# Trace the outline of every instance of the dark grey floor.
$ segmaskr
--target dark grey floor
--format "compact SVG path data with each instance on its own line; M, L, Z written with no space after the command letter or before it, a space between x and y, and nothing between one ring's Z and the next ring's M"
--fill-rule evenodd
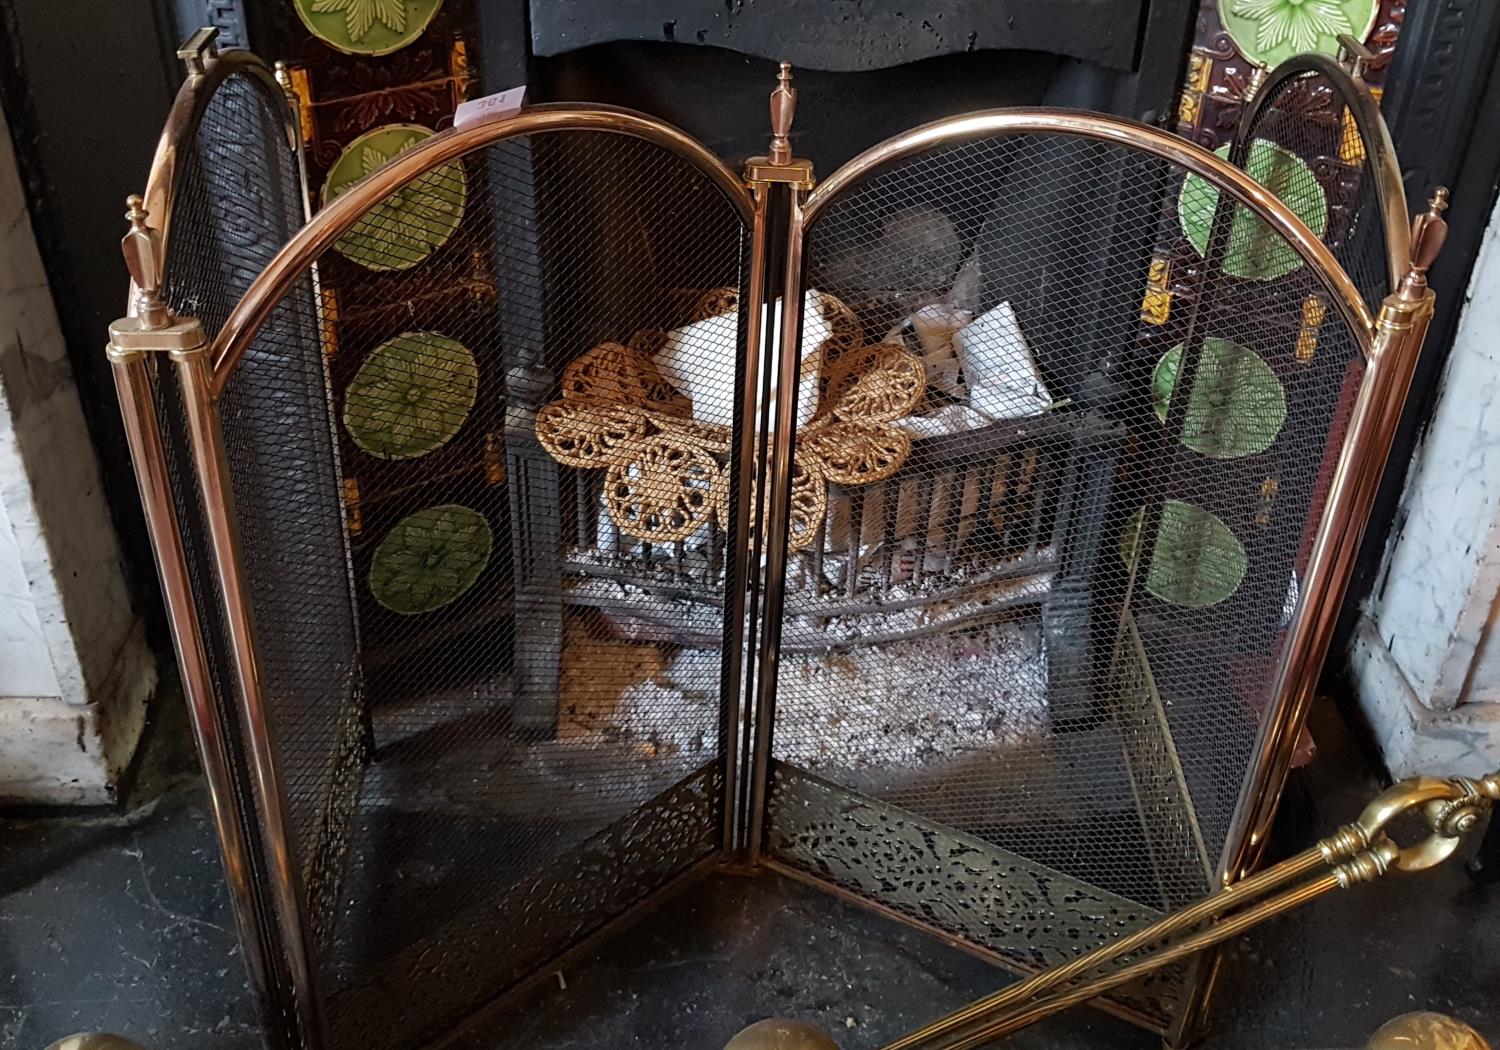
M200 786L181 770L181 752L159 742L181 737L164 730L134 794L149 801L125 814L0 821L0 1049L39 1050L56 1037L82 1029L118 1031L156 1050L248 1050L260 1044ZM776 877L723 877L707 881L563 975L513 1013L468 1034L454 1050L624 1050L717 1050L740 1026L767 1015L798 1016L833 1028L844 1048L868 1048L991 989L1005 978L990 967L891 922ZM1479 889L1457 864L1337 895L1257 931L1232 952L1208 1045L1225 1050L1355 1047L1390 1016L1416 1008L1449 1011L1500 1039L1500 889ZM1325 713L1316 726L1323 752L1291 787L1280 831L1283 849L1298 846L1353 816L1379 786L1338 722ZM1021 1050L1155 1047L1156 1040L1086 1008L1018 1034L1007 1043Z

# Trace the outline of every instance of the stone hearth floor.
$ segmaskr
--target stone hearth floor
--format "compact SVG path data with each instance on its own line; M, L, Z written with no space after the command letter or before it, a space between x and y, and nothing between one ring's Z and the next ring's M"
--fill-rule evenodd
M201 786L188 772L179 726L160 729L132 797L149 799L127 812L64 817L27 815L0 821L0 1050L40 1050L59 1036L82 1030L118 1031L154 1050L249 1050L261 1046ZM457 1050L717 1050L737 1028L767 1015L801 1017L829 1027L845 1048L869 1048L992 989L1005 978L988 966L879 917L776 877L743 879L717 876L565 973L566 988L550 983L513 1016L461 1037ZM1256 931L1231 952L1207 1046L1220 1050L1297 1050L1359 1046L1386 1018L1413 1009L1452 1012L1500 1040L1500 888L1476 886L1455 863L1437 872L1400 877L1324 900ZM1337 716L1325 709L1315 723L1320 758L1293 780L1278 833L1282 849L1296 848L1353 816L1379 786ZM1020 1033L1004 1044L1021 1050L1147 1050L1158 1040L1085 1008Z

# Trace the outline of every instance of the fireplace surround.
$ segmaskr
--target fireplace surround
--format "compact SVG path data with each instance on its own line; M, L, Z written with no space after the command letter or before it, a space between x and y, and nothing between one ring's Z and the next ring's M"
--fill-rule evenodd
M247 954L278 1046L421 1046L712 870L772 870L878 909L1021 973L1053 966L1242 876L1257 863L1431 305L1376 311L1410 267L1406 207L1383 123L1361 82L1329 59L1298 57L1269 75L1226 157L1129 120L1058 109L983 110L901 133L820 179L790 148L795 95L786 66L772 98L770 150L737 174L693 138L651 117L606 106L547 105L456 132L382 131L309 219L294 97L249 53L216 53L208 33L183 48L190 71L124 243L135 281L131 316L112 328L111 355ZM1200 1023L1215 963L1206 958L1114 993L1106 1007L1179 1040Z

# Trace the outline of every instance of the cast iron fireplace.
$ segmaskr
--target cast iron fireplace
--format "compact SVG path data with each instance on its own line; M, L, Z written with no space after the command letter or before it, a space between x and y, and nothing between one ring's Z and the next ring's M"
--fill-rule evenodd
M421 1046L714 869L771 869L887 912L1023 973L1058 964L1239 877L1257 861L1421 332L1379 332L1371 308L1406 266L1405 207L1379 117L1362 85L1329 60L1297 58L1270 76L1226 160L1143 124L1078 111L1031 108L969 113L897 135L819 180L790 150L790 71L773 95L773 146L738 175L694 138L652 117L604 106L546 105L461 131L370 140L361 178L326 186L322 210L305 224L296 109L263 63L202 39L126 245L138 288L111 350L247 948L277 1040L296 1047ZM1118 991L1107 1008L1179 1037L1200 1015L1211 959ZM1295 122L1273 145L1258 136L1268 121Z

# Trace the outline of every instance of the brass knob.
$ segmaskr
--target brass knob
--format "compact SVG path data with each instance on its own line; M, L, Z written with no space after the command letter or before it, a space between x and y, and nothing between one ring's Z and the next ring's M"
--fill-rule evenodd
M46 1050L144 1050L140 1045L126 1038L109 1033L95 1032L83 1032L65 1037L51 1044Z
M816 1026L800 1021L773 1018L758 1022L744 1029L730 1040L724 1050L839 1050L832 1038Z
M1448 1016L1433 1012L1416 1012L1399 1016L1386 1023L1377 1031L1368 1044L1368 1050L1490 1050L1489 1044L1473 1028Z

